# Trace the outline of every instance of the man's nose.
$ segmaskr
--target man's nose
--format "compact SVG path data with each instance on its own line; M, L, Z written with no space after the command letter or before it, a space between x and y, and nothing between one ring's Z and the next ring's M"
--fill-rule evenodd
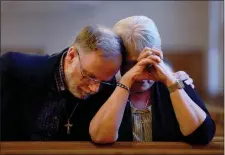
M100 83L95 83L90 85L89 84L89 89L93 92L98 92L99 91Z

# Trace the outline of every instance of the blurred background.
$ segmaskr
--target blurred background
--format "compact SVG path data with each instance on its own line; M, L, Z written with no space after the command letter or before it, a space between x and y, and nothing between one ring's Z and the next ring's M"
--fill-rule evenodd
M82 27L88 24L100 24L111 27L119 20L126 17L134 15L144 15L154 20L161 35L162 43L162 47L164 54L172 63L175 71L184 70L193 78L197 93L200 95L205 102L218 126L216 135L223 136L224 108L224 24L224 6L223 1L129 1L50 1L41 2L35 1L1 1L1 53L9 51L42 54L51 54L59 52L73 43L76 35Z

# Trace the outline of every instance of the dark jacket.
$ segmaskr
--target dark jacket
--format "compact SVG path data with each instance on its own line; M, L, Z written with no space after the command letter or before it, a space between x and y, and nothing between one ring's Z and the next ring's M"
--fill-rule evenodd
M194 131L191 135L183 136L180 130L178 122L175 115L171 101L169 92L165 85L160 82L155 82L151 89L152 116L152 129L153 141L181 141L186 142L190 144L207 144L211 141L215 134L215 130L216 130L214 121L211 119L210 115L203 102L198 96L194 90L190 86L185 84L185 88L184 89L193 101L202 109L206 112L207 116L205 120L202 125ZM132 125L131 108L129 104L127 104L124 115L121 125L119 133L119 141L133 141L132 130Z
M91 139L89 133L89 123L97 111L110 95L114 89L114 88L109 87L101 89L100 92L79 104L74 114L72 122L73 122L72 133L76 133L67 137L61 131L66 121L61 124L61 128L57 131L53 131L49 133L38 130L37 127L38 118L48 97L49 93L55 84L54 76L55 72L59 65L60 59L64 51L58 54L41 56L37 55L25 54L14 52L9 52L1 56L0 60L1 88L1 140L10 141L47 140L65 140L90 141ZM76 98L68 92L66 96L68 103L77 102Z

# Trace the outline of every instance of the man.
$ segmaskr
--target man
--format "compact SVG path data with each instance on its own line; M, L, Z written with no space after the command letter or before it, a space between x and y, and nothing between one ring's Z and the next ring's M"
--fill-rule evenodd
M122 39L127 52L124 62L121 67L121 73L122 77L117 85L118 86L109 98L100 109L91 121L89 130L93 141L97 143L111 143L117 141L139 141L143 142L148 141L181 141L193 144L207 144L211 141L215 134L215 124L203 102L191 87L181 80L177 80L177 79L172 72L165 64L163 60L163 54L161 50L161 41L159 33L155 24L152 20L144 16L133 16L121 20L114 26L114 30Z
M108 86L114 82L114 76L120 68L122 61L122 56L123 46L120 38L109 29L101 26L88 26L83 28L76 38L74 44L60 53L51 56L45 55L46 56L30 55L26 54L9 52L1 56L0 62L1 76L1 127L1 140L6 141L51 140L68 140L91 141L88 130L90 121L99 108L111 94L112 88Z

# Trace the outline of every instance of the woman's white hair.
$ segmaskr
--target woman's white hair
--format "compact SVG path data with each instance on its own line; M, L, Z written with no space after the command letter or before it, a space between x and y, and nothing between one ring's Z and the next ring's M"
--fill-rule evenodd
M127 51L129 55L135 55L139 52L141 52L143 48L148 47L152 48L153 47L158 48L156 49L161 49L161 39L157 28L153 20L152 20L145 16L132 16L121 20L116 23L113 28L116 33L120 36Z

